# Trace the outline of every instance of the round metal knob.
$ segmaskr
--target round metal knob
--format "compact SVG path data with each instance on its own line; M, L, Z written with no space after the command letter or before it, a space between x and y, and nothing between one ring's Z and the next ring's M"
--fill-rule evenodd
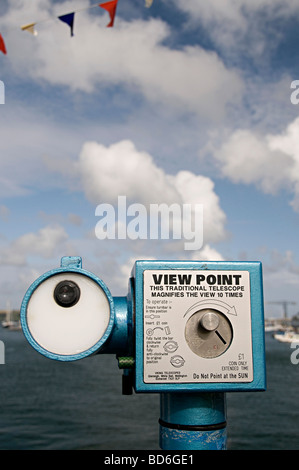
M214 358L219 356L225 352L230 346L233 336L233 332L231 324L228 318L224 314L217 310L211 308L199 310L192 315L187 321L185 329L185 338L188 345L193 352L199 356L205 358Z
M200 324L205 330L209 331L213 331L217 329L219 325L219 317L217 314L217 313L212 312L208 312L204 314L200 320Z

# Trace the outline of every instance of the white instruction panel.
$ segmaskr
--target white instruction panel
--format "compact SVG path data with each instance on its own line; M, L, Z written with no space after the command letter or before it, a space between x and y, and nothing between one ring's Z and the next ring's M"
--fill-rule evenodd
M143 366L145 383L229 383L253 382L253 372L251 328L250 281L249 271L233 271L187 270L145 270L143 274L144 295L143 310Z

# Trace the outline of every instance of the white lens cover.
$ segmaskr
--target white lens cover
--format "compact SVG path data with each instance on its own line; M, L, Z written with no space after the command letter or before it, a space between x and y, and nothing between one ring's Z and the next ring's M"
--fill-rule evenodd
M80 274L66 272L54 275L48 278L39 285L34 291L28 303L27 310L27 323L29 331L36 342L43 348L52 353L59 355L74 355L79 354L93 347L103 336L108 326L110 318L110 305L106 294L100 285L87 276ZM79 287L81 292L79 301L73 306L67 308L59 306L56 302L53 295L56 285L63 280L67 280L75 282Z

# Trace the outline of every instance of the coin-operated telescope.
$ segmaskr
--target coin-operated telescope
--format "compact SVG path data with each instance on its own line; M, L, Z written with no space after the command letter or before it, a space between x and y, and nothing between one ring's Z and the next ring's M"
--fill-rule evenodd
M29 288L23 300L21 310L21 324L27 340L39 352L48 358L63 361L74 361L99 353L111 353L117 355L119 368L123 369L123 393L160 393L160 448L167 450L226 449L226 416L225 393L235 391L261 391L266 390L262 277L262 268L260 262L147 261L136 261L130 278L127 297L113 297L104 282L93 274L82 269L81 257L63 257L59 268L49 271L36 280Z

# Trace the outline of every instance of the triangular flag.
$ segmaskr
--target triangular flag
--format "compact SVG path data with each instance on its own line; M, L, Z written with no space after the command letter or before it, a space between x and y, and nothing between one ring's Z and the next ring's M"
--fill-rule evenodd
M0 51L4 52L3 53L3 54L7 54L6 47L2 36L0 33Z
M28 25L21 26L21 30L26 31L27 31L35 36L38 34L37 31L34 30L34 27L36 23L32 23L30 24L26 24Z
M74 15L76 14L74 13L75 12L64 15L58 17L60 20L66 23L70 26L71 30L71 36L75 35L73 33Z
M147 8L151 7L151 6L153 2L153 0L145 0L145 5Z
M113 0L105 3L99 4L99 6L109 12L110 17L110 21L107 27L113 27L114 23L114 19L115 17L118 0Z

